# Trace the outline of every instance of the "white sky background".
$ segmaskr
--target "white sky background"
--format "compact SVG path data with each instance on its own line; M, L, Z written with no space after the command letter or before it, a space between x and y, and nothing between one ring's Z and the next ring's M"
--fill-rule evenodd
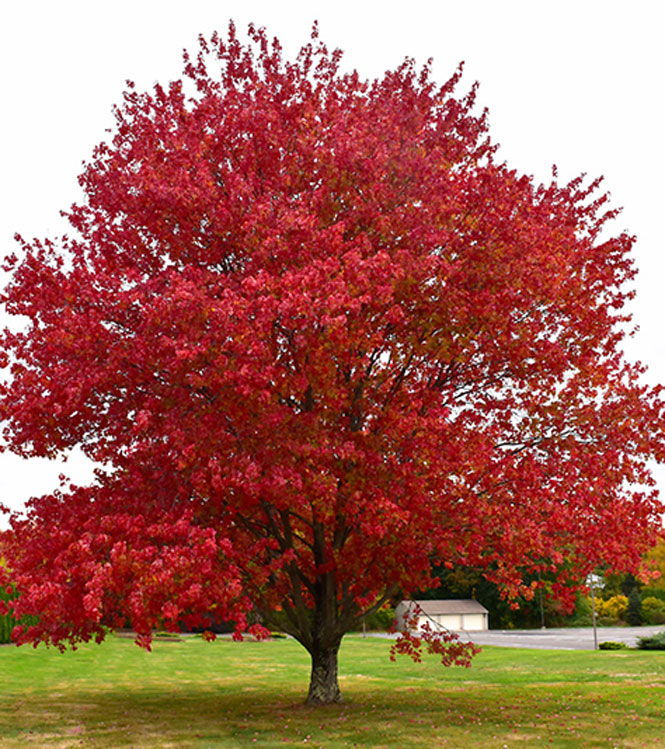
M628 230L639 237L634 253L639 270L634 317L641 330L628 347L629 357L649 365L648 381L665 383L665 348L660 331L665 299L662 289L665 150L663 146L665 47L662 37L661 3L655 0L611 1L442 0L427 2L348 0L297 2L272 0L160 2L149 0L22 2L0 12L0 69L2 73L0 252L3 256L14 250L13 234L52 238L68 230L58 213L80 197L76 178L82 165L113 122L111 106L119 102L128 77L142 90L181 76L181 49L196 50L198 33L224 32L232 17L242 37L250 20L280 39L289 58L308 40L313 20L318 18L323 41L344 50L343 67L357 68L363 77L378 77L410 55L420 63L434 57L434 78L441 83L448 79L460 61L466 61L464 84L480 81L479 104L490 109L490 136L501 145L499 156L519 171L534 175L539 182L548 180L553 162L566 180L583 171L594 177L604 175L615 206L624 208L612 231ZM0 455L0 501L18 510L28 497L52 491L64 466L44 460L25 461L7 453ZM92 475L83 458L74 456L64 469L71 478L84 483Z

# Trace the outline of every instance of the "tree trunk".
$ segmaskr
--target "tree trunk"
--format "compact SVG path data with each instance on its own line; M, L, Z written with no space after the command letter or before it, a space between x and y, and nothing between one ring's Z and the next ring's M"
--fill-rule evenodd
M310 631L306 646L310 654L312 663L309 692L306 701L308 705L324 705L342 702L338 681L338 653L343 634L339 627L338 614L337 587L333 570L317 573L313 587L314 607ZM316 521L313 525L313 551L315 565L320 568L333 562L332 550L326 542L324 525Z
M342 698L338 683L338 654L340 643L330 647L314 646L310 652L312 664L309 691L306 703L310 705L323 705L342 702Z

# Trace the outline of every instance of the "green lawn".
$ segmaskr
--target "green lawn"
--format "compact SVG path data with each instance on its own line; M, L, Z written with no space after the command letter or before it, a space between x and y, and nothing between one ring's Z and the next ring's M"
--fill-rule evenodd
M200 639L155 643L152 653L143 652L130 641L113 637L100 646L88 645L62 655L55 650L0 647L0 673L4 698L0 712L0 747L242 747L246 746L279 747L307 744L324 747L542 747L665 747L665 652L627 651L545 651L485 647L470 669L445 669L432 659L416 665L404 658L389 662L387 641L351 635L344 640L341 655L341 684L346 704L316 709L303 707L309 668L307 653L293 641L203 643Z

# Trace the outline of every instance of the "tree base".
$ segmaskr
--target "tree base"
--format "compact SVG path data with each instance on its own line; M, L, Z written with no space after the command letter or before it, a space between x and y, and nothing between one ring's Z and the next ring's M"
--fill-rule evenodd
M333 690L323 691L318 689L313 690L311 686L305 704L309 706L321 706L335 704L340 704L344 702L340 691L338 687Z
M316 650L311 653L312 666L309 690L306 704L312 706L320 706L339 703L343 702L338 683L338 647Z

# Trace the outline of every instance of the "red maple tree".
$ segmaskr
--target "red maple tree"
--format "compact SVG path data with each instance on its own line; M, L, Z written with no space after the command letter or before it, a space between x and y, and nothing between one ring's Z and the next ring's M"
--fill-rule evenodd
M30 502L26 517L15 517L3 548L12 582L20 592L15 613L39 615L39 623L16 631L17 642L76 643L130 621L145 646L153 628L204 625L210 612L246 631L250 612L293 635L312 655L310 703L338 701L337 652L343 635L389 598L431 586L433 564L480 566L510 594L524 593L522 574L556 570L581 578L600 561L632 570L654 538L661 510L647 463L663 457L662 400L639 382L642 367L626 363L620 351L633 268L630 236L601 237L600 230L614 215L596 182L539 185L496 161L484 115L474 114L475 90L456 96L460 70L442 87L409 60L373 83L339 71L340 53L327 51L316 33L293 62L284 61L279 44L251 26L249 43L241 44L232 25L227 37L201 38L197 57L185 56L184 80L140 94L129 84L111 142L101 144L80 178L86 199L68 211L73 237L21 243L20 256L5 261L13 276L2 298L8 312L28 319L24 333L3 332L2 347L10 374L0 396L7 445L21 456L57 456L78 444L100 467L95 486L62 488ZM466 662L470 649L445 640L434 646L447 662ZM396 649L416 654L408 637Z

